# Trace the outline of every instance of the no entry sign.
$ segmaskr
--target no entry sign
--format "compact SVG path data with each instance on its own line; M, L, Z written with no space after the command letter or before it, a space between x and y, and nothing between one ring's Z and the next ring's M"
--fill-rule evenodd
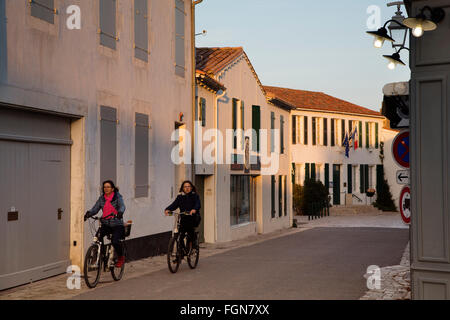
M411 216L411 203L410 188L406 186L402 190L400 196L399 204L401 216L403 221L407 224L411 223L410 222Z
M407 168L409 168L410 164L409 163L409 131L404 131L400 133L395 137L395 138L392 145L392 151L395 161L401 166Z

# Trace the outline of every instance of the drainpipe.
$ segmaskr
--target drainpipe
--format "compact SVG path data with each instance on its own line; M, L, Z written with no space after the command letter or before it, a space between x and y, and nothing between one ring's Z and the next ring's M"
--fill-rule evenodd
M217 240L217 213L218 215L217 205L218 201L217 200L217 193L218 178L217 174L218 172L217 168L218 164L218 140L216 135L215 142L215 153L216 157L214 165L214 209L214 241L216 244ZM219 119L218 104L218 100L225 96L226 92L226 89L220 93L221 90L218 91L214 100L215 125L215 128L218 132L219 128Z
M192 2L191 7L191 53L192 57L191 61L192 65L192 71L191 75L192 79L192 123L191 146L191 171L192 175L191 179L195 184L195 165L194 161L195 153L195 124L196 94L196 58L195 35L195 6L204 0L197 0Z

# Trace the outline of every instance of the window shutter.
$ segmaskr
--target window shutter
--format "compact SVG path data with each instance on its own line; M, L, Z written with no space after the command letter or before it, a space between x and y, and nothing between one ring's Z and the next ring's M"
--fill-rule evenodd
M206 100L205 98L201 98L201 108L200 112L201 114L201 118L202 126L205 127L206 125Z
M352 132L353 127L352 126L353 124L351 120L348 120L348 128L349 136Z
M115 50L116 48L116 4L116 0L100 0L100 44L104 46Z
M252 129L255 130L254 135L252 140L253 140L252 144L253 144L252 150L255 151L259 152L260 148L260 132L259 132L261 128L260 121L260 106L252 106Z
M369 123L367 122L365 123L366 133L366 148L369 148L370 144L369 146Z
M329 188L329 165L327 162L324 167L325 182L325 186L328 190Z
M117 110L111 107L101 106L100 114L101 116L101 123L100 152L100 181L112 180L116 182L117 169Z
M335 119L331 119L331 136L330 134L331 142L331 146L335 146Z
M364 179L364 169L365 171L364 165L361 164L360 167L360 192L361 194L365 193L364 188L365 184Z
M323 118L323 144L324 146L328 146L328 118Z
M185 4L183 0L175 0L175 73L183 78L185 75Z
M281 147L280 153L283 154L284 154L284 118L281 114L280 116L280 149Z
M375 148L377 148L378 150L379 146L379 124L377 123L375 123Z
M135 10L134 14L135 20L135 57L148 63L148 0L135 0Z
M352 165L350 164L348 164L347 167L348 174L347 181L348 190L348 194L351 194L352 192Z
M341 140L342 142L341 144L342 146L345 138L346 129L345 131L346 128L345 125L346 121L345 120L341 120Z
M235 134L236 134L237 126L237 99L233 98L232 103L233 104L232 109L232 119L233 137L233 148L237 148L237 138Z
M287 176L283 176L283 181L284 181L283 185L284 191L284 216L287 216Z
M316 123L317 119L316 117L312 117L312 145L316 145L316 129L317 125Z
M362 137L363 139L362 128L362 121L359 121L359 146L361 149L363 144Z
M283 213L283 206L282 189L282 176L279 176L278 185L278 197L279 203L278 212L278 216L281 217Z
M31 5L31 16L38 18L51 24L54 24L54 15L56 14L56 10L54 7L54 0L33 0L30 5Z
M306 116L304 116L304 145L308 145L308 117Z
M376 191L378 195L381 191L381 186L383 185L384 175L384 170L383 165L377 165L376 170L377 179L376 180Z
M297 118L296 116L292 116L292 144L295 145L297 140L296 136L297 122Z
M311 180L314 180L315 182L316 178L316 167L315 163L312 163L311 166Z
M135 118L135 124L136 122L135 131L135 198L148 197L149 173L149 168L148 170L149 162L149 117L148 115L136 113Z
M271 214L272 218L275 218L276 211L275 206L275 187L276 185L275 176L271 176Z
M274 137L273 131L271 131L271 152L275 152L275 148L274 143L275 142ZM271 112L271 130L275 129L275 116L274 112Z
M305 163L305 181L311 180L310 179L310 167L309 163Z
M241 148L244 149L245 138L244 134L245 126L245 112L244 101L241 101L240 105L241 119L241 128L243 132L242 131L241 144Z
M292 172L291 176L292 180L292 184L295 184L296 171L296 167L295 163L292 163Z
M369 187L369 166L367 165L365 165L365 184L364 188L365 186L364 192L366 192Z

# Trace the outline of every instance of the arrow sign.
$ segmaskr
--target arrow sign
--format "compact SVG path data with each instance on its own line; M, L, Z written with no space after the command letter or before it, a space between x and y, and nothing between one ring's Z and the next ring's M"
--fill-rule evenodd
M400 170L396 172L397 183L402 185L406 185L410 183L410 177L409 170Z

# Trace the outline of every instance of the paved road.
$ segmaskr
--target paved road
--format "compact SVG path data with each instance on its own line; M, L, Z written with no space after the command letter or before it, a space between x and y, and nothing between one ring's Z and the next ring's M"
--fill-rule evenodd
M99 288L75 297L75 299L157 299L220 300L267 299L273 300L282 299L286 300L297 299L359 299L367 291L366 280L363 276L370 265L387 266L398 264L409 239L408 230L389 228L315 228L310 230L271 240L254 245L233 250L205 258L200 258L199 266L194 270L190 269L184 260L177 274L171 274L167 269L132 279L122 281L110 286Z

